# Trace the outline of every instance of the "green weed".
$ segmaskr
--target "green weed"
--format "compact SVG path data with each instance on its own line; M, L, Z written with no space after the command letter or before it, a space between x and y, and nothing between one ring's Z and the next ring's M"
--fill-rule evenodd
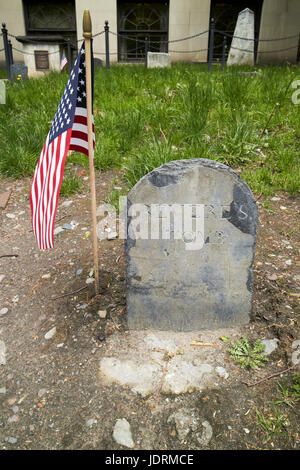
M264 432L265 441L267 442L271 439L280 435L287 436L286 427L290 424L286 415L279 411L277 407L274 407L274 409L266 414L264 414L257 409L256 410L256 423L261 427Z
M248 368L253 369L261 367L265 365L264 363L268 361L268 358L262 354L265 349L265 344L264 346L258 338L252 346L247 337L243 337L235 342L232 342L229 338L221 337L222 341L230 343L230 347L229 352L231 358L236 362L240 364L243 369Z

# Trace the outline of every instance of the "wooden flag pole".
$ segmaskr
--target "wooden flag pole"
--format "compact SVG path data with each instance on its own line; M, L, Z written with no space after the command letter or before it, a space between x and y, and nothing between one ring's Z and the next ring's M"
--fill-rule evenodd
M97 230L96 207L95 173L94 170L94 152L93 141L92 118L92 79L91 74L91 49L92 27L90 14L89 10L85 10L83 16L83 35L85 39L85 51L86 73L86 90L87 112L88 142L89 162L91 197L92 225L93 244L94 262L95 284L95 293L99 294L99 272L98 253Z

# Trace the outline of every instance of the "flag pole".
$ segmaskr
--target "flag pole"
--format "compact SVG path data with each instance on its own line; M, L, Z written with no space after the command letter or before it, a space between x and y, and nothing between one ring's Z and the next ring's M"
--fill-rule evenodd
M95 183L94 160L93 134L92 123L92 97L91 56L91 49L92 27L90 14L89 10L84 10L83 19L83 36L85 40L85 50L86 72L86 91L87 113L88 141L89 165L90 178L91 196L92 227L94 263L95 283L95 294L99 294L99 274L98 251L97 232L96 228L97 224L96 213L96 194Z

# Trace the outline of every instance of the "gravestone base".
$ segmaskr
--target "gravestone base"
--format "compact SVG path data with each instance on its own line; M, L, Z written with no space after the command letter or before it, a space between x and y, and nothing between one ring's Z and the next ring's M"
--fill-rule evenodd
M203 159L190 159L170 162L154 170L142 178L132 189L128 195L127 206L127 221L128 231L126 243L127 278L127 315L129 328L135 330L152 329L157 330L192 331L229 327L249 323L252 294L252 268L256 238L257 210L256 204L248 185L230 168L215 161ZM203 205L203 234L194 238L182 229L182 235L179 240L171 213L169 239L145 239L131 236L130 228L136 221L136 204L147 205L148 216L155 205L164 205L170 208L174 203L178 207ZM158 220L161 227L163 216Z
M164 67L170 66L171 64L171 58L170 54L166 53L165 53L148 52L147 59L147 68Z

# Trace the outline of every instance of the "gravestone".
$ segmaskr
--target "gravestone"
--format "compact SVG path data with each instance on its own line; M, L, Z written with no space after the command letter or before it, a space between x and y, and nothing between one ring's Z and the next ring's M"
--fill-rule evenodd
M103 60L102 60L98 58L95 58L93 59L94 63L94 67L102 67L103 65Z
M127 200L127 230L126 253L127 297L127 315L129 328L135 330L150 329L161 330L188 331L229 327L248 323L251 310L252 286L252 268L256 238L257 208L254 198L247 184L230 168L213 160L201 159L171 161L152 171L141 179L129 192Z
M150 52L148 52L147 59L147 67L150 68L161 67L165 67L170 66L171 62L171 58L170 54L166 53Z
M254 65L254 12L248 8L247 8L239 13L234 33L234 36L232 40L227 62L227 65Z
M12 64L10 69L11 71L11 76L13 80L23 80L28 78L28 67L22 63L16 63Z

